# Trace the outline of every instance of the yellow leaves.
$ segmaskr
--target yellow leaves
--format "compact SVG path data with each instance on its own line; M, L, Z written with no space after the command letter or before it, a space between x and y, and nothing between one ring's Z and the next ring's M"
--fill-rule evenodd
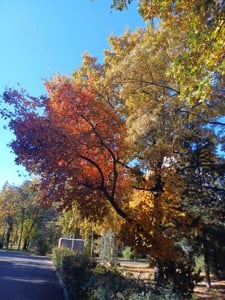
M143 189L134 190L130 197L129 208L129 217L136 221L132 223L122 225L122 235L124 240L135 249L142 252L149 251L151 257L153 261L158 258L166 261L171 260L178 261L179 257L174 245L176 238L174 238L180 234L175 231L177 230L173 222L174 218L179 218L179 221L186 216L179 211L180 199L176 190L176 186L166 185L163 192L157 196L149 190L143 188Z
M139 6L139 12L143 17L145 21L147 21L155 17L157 12L157 6L154 2L147 0L142 0Z
M180 99L185 99L191 104L195 104L201 101L205 102L212 97L212 91L211 82L213 74L217 71L224 75L224 58L225 54L224 51L225 47L224 42L225 31L224 20L224 7L215 1L197 0L199 1L189 0L185 1L181 0L174 1L170 0L161 1L157 0L152 1L142 0L139 6L139 11L145 20L159 18L162 20L161 25L157 32L156 39L161 37L161 44L165 46L165 40L168 40L166 36L162 39L162 32L172 33L174 37L172 41L168 44L170 64L168 66L166 73L174 76L175 81L179 84ZM158 43L157 48L161 49ZM181 50L177 54L177 49ZM160 60L158 64L160 67ZM152 57L153 53L151 48ZM178 64L175 63L179 60ZM168 50L164 49L164 52Z
M119 37L111 36L109 38L109 42L111 49L111 53L118 54L121 56L121 54L127 55L126 54L126 52L129 52L133 50L137 44L137 43L140 38L141 32L142 34L142 30L141 28L137 28L132 34L130 30L126 30L124 33L124 34Z
M86 89L92 85L92 89L96 84L97 79L98 80L102 73L102 66L97 62L97 58L93 57L87 52L86 51L83 55L83 59L82 64L77 70L73 72L72 76L75 83L78 84Z
M120 230L121 226L124 222L124 220L116 214L116 212L111 208L108 215L107 214L101 223L99 223L99 231L97 231L101 234L105 232L107 232L111 231L115 233L116 234L118 234Z
M76 229L79 229L81 237L84 238L89 238L92 230L99 233L101 232L100 227L101 229L100 224L95 223L90 220L87 218L82 217L79 210L75 203L73 203L70 209L67 209L62 211L57 223L61 228L63 236L64 235L73 237Z
M153 195L148 191L144 191L134 190L132 197L129 204L130 208L140 207L141 206L145 209L150 209L148 208L153 207Z
M165 190L161 195L156 197L153 193L148 190L134 190L130 200L129 205L132 214L136 216L139 215L143 223L146 222L145 218L142 216L146 215L149 220L154 223L155 222L162 225L170 224L172 219L171 218L177 215L181 215L178 210L180 203L180 199L175 186L166 186ZM155 217L158 220L154 220Z

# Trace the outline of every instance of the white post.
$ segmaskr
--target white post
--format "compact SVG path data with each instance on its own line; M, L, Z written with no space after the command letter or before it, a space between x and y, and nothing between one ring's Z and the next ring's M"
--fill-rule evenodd
M74 240L75 238L73 236L71 246L71 250L74 250Z

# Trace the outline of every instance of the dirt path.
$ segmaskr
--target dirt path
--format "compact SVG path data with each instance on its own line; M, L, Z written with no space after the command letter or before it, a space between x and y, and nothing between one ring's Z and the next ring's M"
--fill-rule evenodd
M200 282L195 288L194 290L194 294L197 298L197 300L224 300L225 298L225 281L220 281L213 279L212 280L212 287L210 291L208 291L206 290L206 286L204 281Z
M195 287L194 291L194 295L193 295L195 300L225 300L225 279L224 281L220 281L213 279L211 280L212 286L212 287L210 291L206 291L206 286L204 281L199 282L197 286ZM152 268L140 266L127 266L125 265L121 267L122 272L126 275L130 275L131 274L137 278L148 279L153 279L154 275L154 272Z

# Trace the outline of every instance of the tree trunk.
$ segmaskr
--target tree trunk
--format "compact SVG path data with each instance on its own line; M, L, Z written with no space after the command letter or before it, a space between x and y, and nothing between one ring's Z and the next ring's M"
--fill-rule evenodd
M25 241L24 239L24 243L22 249L26 251L28 250L29 242L29 236L26 236Z
M22 238L23 232L24 222L24 218L25 210L26 209L22 208L22 212L21 225L20 233L18 246L18 250L20 250Z
M207 233L203 232L203 248L204 264L205 273L206 289L209 290L210 290L211 286L210 272L209 259L207 243L207 239L206 234Z
M154 277L156 288L157 288L163 285L164 283L164 273L162 264L159 259L156 259L156 264L154 268Z
M9 224L6 234L6 249L10 248L9 247L10 240L12 231L13 229L12 224Z
M24 240L24 243L22 249L24 250L28 250L29 245L31 237L31 233L34 226L36 222L38 215L39 212L37 210L33 219L30 227Z

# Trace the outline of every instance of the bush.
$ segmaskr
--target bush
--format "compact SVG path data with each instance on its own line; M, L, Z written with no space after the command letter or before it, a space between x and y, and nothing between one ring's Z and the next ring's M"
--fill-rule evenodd
M130 259L134 259L134 255L135 257L133 250L132 252L131 247L127 246L126 246L122 253L123 257L124 258L130 260Z
M67 248L61 247L63 248L54 248L52 254L52 259L54 264L60 273L63 273L63 262L64 258L73 254L75 252Z
M99 264L97 267L93 269L88 280L83 288L83 292L87 295L86 299L99 299L103 300L114 299L130 299L130 295L134 294L146 296L146 295L150 290L152 293L152 288L143 281L142 280L138 280L134 278L128 278L122 275L117 269L113 268L114 269L109 269Z
M82 289L84 284L88 279L90 275L90 270L96 266L96 263L92 262L87 256L81 255L74 251L67 248L54 248L53 251L53 261L57 268L61 274L66 285L71 299L83 299L83 294Z
M82 299L101 300L109 300L107 299L116 300L168 300L166 299L181 300L180 295L175 294L172 287L166 286L156 291L150 284L150 282L130 276L129 278L121 274L116 268L108 269L102 265L98 265L95 269L92 270L91 275L83 288L83 292L86 296Z
M109 300L107 299L116 300L163 300L170 299L177 300L182 299L179 294L174 292L174 286L161 286L156 291L150 284L150 283L132 276L126 277L116 268L108 268L102 265L97 265L90 260L87 256L77 254L76 252L66 248L56 248L53 252L53 261L60 273L61 273L69 294L71 300L79 299L82 300Z
M36 253L39 255L45 256L47 253L51 253L49 252L50 250L50 248L47 242L44 238L39 237L38 240L36 248Z

